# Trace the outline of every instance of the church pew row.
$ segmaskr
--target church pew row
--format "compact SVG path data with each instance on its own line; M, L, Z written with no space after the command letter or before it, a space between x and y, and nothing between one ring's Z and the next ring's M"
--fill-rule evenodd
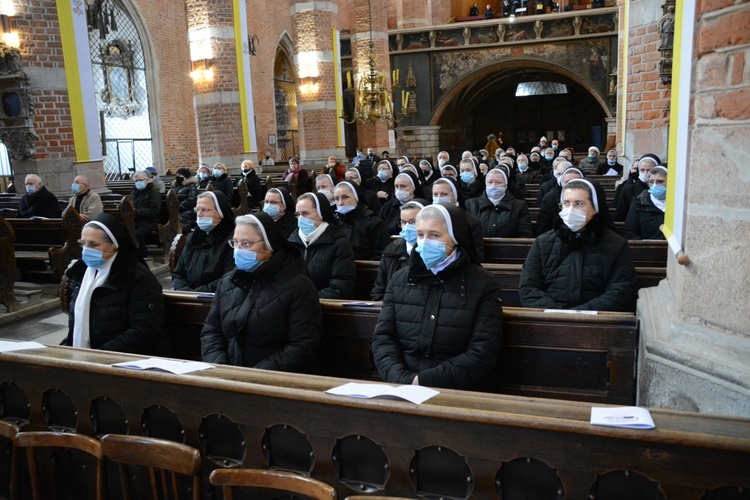
M519 287L523 264L508 264L484 263L483 267L497 278L501 288L501 296L504 306L522 307L519 291ZM357 282L354 294L356 300L368 300L376 279L379 265L379 261L369 261L355 260ZM636 267L636 290L649 287L657 286L660 281L666 278L666 267ZM635 295L632 302L622 307L624 312L635 312Z
M348 380L319 376L291 374L224 366L180 376L112 367L113 363L141 358L134 355L52 346L45 349L7 353L0 356L1 418L35 426L49 426L95 436L115 432L175 439L199 449L203 459L203 498L212 497L207 477L212 470L231 467L292 470L332 485L341 499L354 494L456 498L622 498L664 498L668 500L695 500L711 498L740 498L749 481L747 465L750 461L750 420L652 409L656 428L644 431L591 425L589 403L445 390L420 406L387 399L367 400L329 395L323 392ZM136 472L132 478L139 490L146 477Z
M635 400L635 367L638 344L638 320L632 313L600 313L595 316L548 313L535 309L504 307L501 356L496 370L484 390L491 392L619 404L633 404ZM380 303L365 307L343 305L345 301L321 299L323 326L320 370L323 375L379 381L371 356L371 338L380 310ZM189 292L164 291L165 329L170 334L176 357L187 359L200 359L200 333L211 304L211 296Z

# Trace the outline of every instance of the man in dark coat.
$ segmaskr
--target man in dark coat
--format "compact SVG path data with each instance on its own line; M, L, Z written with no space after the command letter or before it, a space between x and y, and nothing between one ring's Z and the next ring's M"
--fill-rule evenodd
M261 200L263 200L265 193L259 177L256 172L254 163L250 160L246 160L241 163L242 174L236 179L235 188L239 185L239 181L244 178L248 192L247 198L248 208L251 211L259 207ZM239 206L239 198L236 188L233 202L232 200L234 206Z
M21 199L19 203L19 210L18 215L21 217L38 217L55 218L60 216L60 211L58 207L58 201L54 194L48 191L42 182L41 178L34 174L28 174L25 179L26 194Z
M175 192L179 201L179 213L180 223L183 234L189 234L196 219L195 209L198 192L198 185L199 181L197 177L192 175L190 171L187 167L182 167L177 170L174 183L172 188Z
M147 256L146 243L147 236L156 230L158 225L162 202L160 193L153 186L150 181L150 175L145 171L139 171L134 175L135 186L129 196L135 207L135 221L136 237L138 241L140 255L145 258Z

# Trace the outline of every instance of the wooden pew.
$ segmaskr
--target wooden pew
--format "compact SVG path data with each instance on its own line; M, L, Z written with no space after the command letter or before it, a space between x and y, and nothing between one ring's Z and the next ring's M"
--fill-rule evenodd
M17 267L14 248L15 236L12 226L4 217L0 216L0 303L4 304L9 312L17 310L19 306L15 294L14 286L16 281L20 278L20 273Z
M165 199L166 207L168 214L168 221L164 224L157 225L157 232L159 240L163 248L163 258L164 262L168 262L171 245L177 235L182 233L179 217L179 207L180 203L177 195L175 191L171 189L167 192Z
M601 313L594 316L545 313L535 309L504 307L501 361L490 385L483 389L493 392L593 401L605 403L633 404L635 400L635 363L638 344L638 321L632 313ZM371 337L380 311L380 303L367 307L344 306L345 301L321 300L324 322L321 353L321 374L340 377L377 380L378 376L373 367L370 352ZM199 336L212 301L211 295L186 292L165 291L165 330L170 333L176 358L199 359Z
M126 354L53 346L44 349L13 352L0 355L0 383L4 398L1 417L40 426L51 425L92 436L117 428L133 435L168 435L202 451L204 498L209 498L207 475L214 469L228 467L275 468L296 471L332 485L341 499L353 494L485 499L510 497L513 492L524 498L619 498L625 490L633 498L664 498L668 500L697 500L703 498L740 498L736 493L747 487L750 458L750 420L654 409L650 410L657 428L645 431L589 425L591 403L444 390L420 406L393 400L367 400L328 395L324 391L348 380L223 366L185 375L129 370L110 365L142 357Z
M135 245L137 245L137 240L135 234L135 208L132 201L128 196L122 196L117 204L109 202L103 204L104 208L104 212L119 218L123 223L128 231Z

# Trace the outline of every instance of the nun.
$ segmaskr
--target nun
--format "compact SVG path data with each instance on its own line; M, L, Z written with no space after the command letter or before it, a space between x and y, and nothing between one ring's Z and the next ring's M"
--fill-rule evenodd
M262 210L272 218L283 234L285 239L289 238L293 232L297 230L297 222L294 215L295 205L292 197L288 190L283 186L278 188L272 188L267 191L264 200Z
M507 189L508 185L508 179L504 170L496 168L489 171L485 179L486 188L480 197L467 200L466 205L466 210L480 221L484 237L525 238L532 238L532 227L530 215L525 201L516 199Z

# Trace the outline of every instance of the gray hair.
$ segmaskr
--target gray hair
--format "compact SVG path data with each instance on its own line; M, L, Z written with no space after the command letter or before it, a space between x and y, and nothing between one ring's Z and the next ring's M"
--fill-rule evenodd
M264 229L256 217L250 214L235 217L235 226L240 228L240 226L253 228L253 229L261 239L263 243L265 249L271 249L267 240Z
M666 167L660 166L656 166L651 169L649 173L650 175L657 174L661 174L665 176L666 177L668 177L668 170Z
M136 171L133 177L134 178L142 176L146 178L146 180L152 179L151 178L151 173L145 170L138 170L140 171Z

